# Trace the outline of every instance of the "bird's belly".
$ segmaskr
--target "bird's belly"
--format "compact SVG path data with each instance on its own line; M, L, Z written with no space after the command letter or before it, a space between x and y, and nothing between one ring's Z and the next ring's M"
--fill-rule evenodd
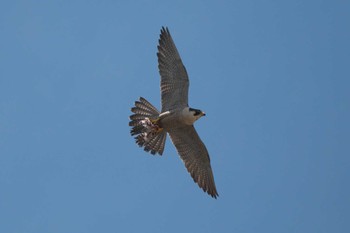
M181 114L169 114L170 115L166 116L165 117L160 119L160 125L164 130L169 131L169 130L183 126L184 126L184 123L180 115Z

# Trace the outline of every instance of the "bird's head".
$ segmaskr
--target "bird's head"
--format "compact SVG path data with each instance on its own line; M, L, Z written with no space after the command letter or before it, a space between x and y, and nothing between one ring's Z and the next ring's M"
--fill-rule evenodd
M191 125L196 121L203 116L205 116L205 113L203 111L196 109L187 107L183 109L182 114L184 122L188 125Z
M197 120L201 117L207 115L202 111L198 109L190 108L189 107L189 111L196 120Z

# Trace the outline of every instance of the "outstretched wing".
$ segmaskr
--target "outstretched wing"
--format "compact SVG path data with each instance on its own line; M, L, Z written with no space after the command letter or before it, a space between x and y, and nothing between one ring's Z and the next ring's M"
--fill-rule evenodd
M162 108L162 112L179 107L188 107L188 94L189 82L187 72L182 62L173 40L168 29L163 27L162 27L159 41L158 50L157 57L158 55L158 65L159 71L161 78L161 90Z
M191 175L193 179L199 186L201 188L210 195L215 198L218 196L210 163L210 160L208 152L204 144L199 137L194 127L192 126L185 126L183 127L177 128L170 131L169 132L170 137L178 152L188 171Z

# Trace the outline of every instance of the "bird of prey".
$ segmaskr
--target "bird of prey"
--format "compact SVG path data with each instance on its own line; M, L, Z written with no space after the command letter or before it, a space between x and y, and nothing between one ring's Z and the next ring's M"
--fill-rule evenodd
M140 97L131 110L133 113L130 117L131 135L135 137L136 143L146 151L152 154L157 154L162 155L164 148L167 134L168 134L176 148L179 155L193 179L202 189L214 198L218 196L210 163L210 158L207 149L197 133L193 125L195 121L206 115L203 111L189 107L188 102L188 97L189 81L187 73L170 33L167 27L162 27L158 47L158 66L161 79L160 83L161 91L161 102L162 108L160 112L150 103L144 98Z

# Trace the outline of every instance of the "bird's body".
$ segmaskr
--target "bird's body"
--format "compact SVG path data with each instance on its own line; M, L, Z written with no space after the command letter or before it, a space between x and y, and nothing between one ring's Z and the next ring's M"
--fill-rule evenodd
M206 114L200 110L188 107L188 92L189 82L187 72L182 62L168 29L162 28L158 48L158 61L161 78L162 111L160 112L150 103L146 99L142 98L135 102L135 106L131 110L134 114L130 116L131 135L135 135L136 143L146 151L156 154L163 154L167 133L169 135L187 169L196 183L206 192L215 198L218 196L216 189L208 152L205 146L199 137L193 125L196 120Z
M168 132L172 129L188 125L193 125L194 122L204 115L204 113L200 112L198 116L194 116L189 107L184 107L186 108L179 108L170 110L159 114L159 124L164 130Z

